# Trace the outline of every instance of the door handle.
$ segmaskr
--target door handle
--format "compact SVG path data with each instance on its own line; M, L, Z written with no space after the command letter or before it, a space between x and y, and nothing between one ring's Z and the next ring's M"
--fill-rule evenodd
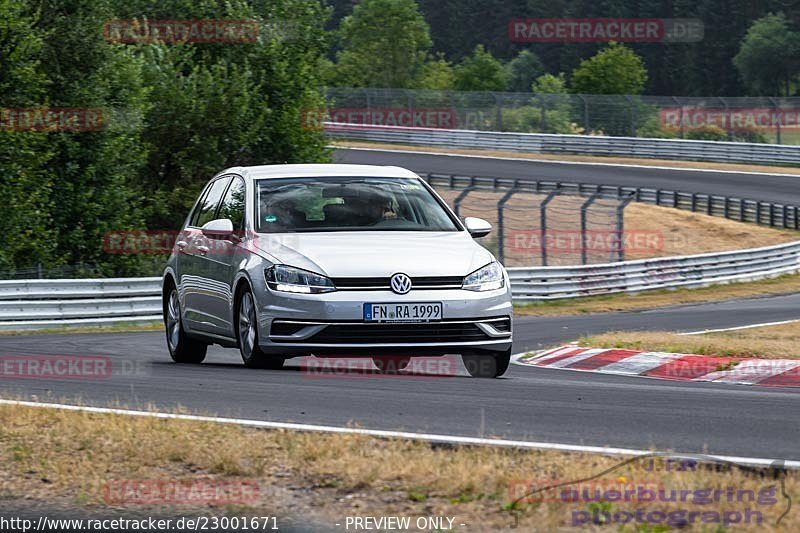
M205 255L208 253L209 249L209 247L202 245L198 246L197 245L197 249L200 254L201 255Z

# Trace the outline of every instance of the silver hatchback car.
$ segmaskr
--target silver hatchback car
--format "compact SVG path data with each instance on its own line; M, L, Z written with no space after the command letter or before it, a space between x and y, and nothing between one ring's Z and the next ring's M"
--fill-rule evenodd
M163 306L168 348L174 362L199 363L204 359L209 343L238 348L247 367L280 368L287 358L302 356L371 357L379 371L389 372L404 368L412 357L460 354L468 372L475 377L498 377L508 368L512 343L512 306L508 275L490 252L473 240L490 232L492 226L480 219L468 218L462 223L424 180L410 171L397 167L330 165L281 165L231 168L219 173L205 187L179 234L163 277Z

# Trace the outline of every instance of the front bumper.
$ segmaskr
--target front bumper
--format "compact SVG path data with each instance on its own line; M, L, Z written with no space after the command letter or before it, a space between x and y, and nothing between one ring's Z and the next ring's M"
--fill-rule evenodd
M459 289L416 289L402 296L386 290L350 290L314 295L283 293L265 288L266 293L259 300L259 336L261 348L264 352L288 357L298 355L340 355L363 356L398 355L435 355L503 352L510 349L512 341L511 321L512 309L510 292L507 286L495 291L476 292ZM443 319L437 322L419 323L383 323L363 322L363 307L364 303L442 303Z

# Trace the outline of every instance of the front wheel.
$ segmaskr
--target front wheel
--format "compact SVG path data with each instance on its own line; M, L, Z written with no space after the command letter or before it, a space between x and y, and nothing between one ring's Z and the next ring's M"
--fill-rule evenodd
M204 343L191 338L186 334L182 326L180 307L177 290L174 286L171 290L163 309L167 343L171 358L177 363L184 363L197 364L202 362L205 358L208 346Z
M511 352L511 347L508 350L497 355L487 354L466 354L462 355L462 360L468 372L472 377L485 378L495 378L503 375L507 370L510 362Z
M258 340L258 327L255 302L252 294L249 289L245 289L239 301L238 318L238 326L237 331L241 356L246 367L266 369L281 369L286 359L265 354L260 348Z

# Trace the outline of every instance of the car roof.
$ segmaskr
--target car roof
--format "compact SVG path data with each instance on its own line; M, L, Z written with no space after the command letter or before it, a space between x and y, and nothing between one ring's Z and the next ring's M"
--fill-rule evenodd
M250 179L257 179L291 177L313 177L317 178L351 176L365 177L414 178L419 177L414 173L404 168L393 166L361 165L343 164L284 164L282 165L268 165L230 168L218 174L234 173Z

